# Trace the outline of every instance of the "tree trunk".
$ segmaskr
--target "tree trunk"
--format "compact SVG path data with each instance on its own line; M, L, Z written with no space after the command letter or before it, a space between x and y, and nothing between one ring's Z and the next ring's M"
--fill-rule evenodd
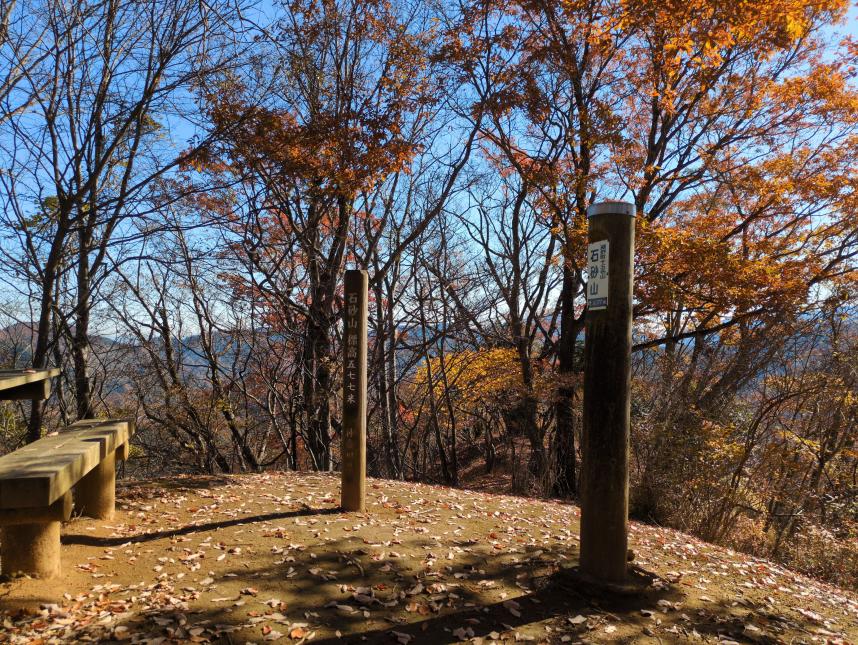
M395 415L391 409L391 401L390 392L393 384L389 381L388 364L388 356L392 356L395 345L395 338L391 339L390 348L387 347L387 338L390 331L388 321L383 308L382 284L377 284L375 288L377 337L375 345L375 351L377 357L375 371L381 416L382 436L384 445L385 463L384 473L391 478L399 479L398 452L394 436Z
M563 272L563 283L561 295L561 309L560 338L558 344L558 367L559 383L555 407L556 425L553 445L555 470L552 491L554 495L563 498L569 498L577 495L577 479L574 406L575 390L573 382L575 367L575 345L581 329L581 321L575 319L574 298L577 286L577 279L572 269L567 264Z
M75 321L72 337L72 354L74 371L76 406L77 419L88 419L93 417L91 402L91 390L88 372L88 357L90 350L89 334L91 285L89 259L88 255L91 239L86 230L86 226L78 234L78 255L76 309Z
M310 317L305 342L305 348L303 360L304 382L304 398L307 420L308 448L314 469L324 471L330 470L332 464L331 455L331 438L330 397L331 379L329 366L330 354L330 342L325 322L320 322L325 319L317 309Z
M54 292L56 285L65 235L65 223L67 218L62 217L43 271L42 291L40 300L39 317L36 333L36 341L32 358L32 368L37 369L43 369L47 367L51 346L51 324L56 304ZM28 443L38 440L41 436L46 401L40 400L33 400L31 404L31 411L26 438Z

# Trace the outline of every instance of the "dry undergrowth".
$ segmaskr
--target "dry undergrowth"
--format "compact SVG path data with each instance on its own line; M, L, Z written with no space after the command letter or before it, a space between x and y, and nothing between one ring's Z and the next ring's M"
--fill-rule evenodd
M657 575L653 588L638 596L614 598L583 589L568 573L577 558L578 509L571 505L421 485L377 480L370 483L367 514L343 514L338 511L339 480L333 475L275 473L211 478L186 478L125 484L119 495L120 510L112 523L78 519L64 527L64 577L51 582L18 578L0 585L0 642L124 641L129 642L280 642L325 641L402 643L523 640L538 642L679 642L830 643L858 642L858 597L768 563L710 545L674 531L633 525L631 538L639 566Z

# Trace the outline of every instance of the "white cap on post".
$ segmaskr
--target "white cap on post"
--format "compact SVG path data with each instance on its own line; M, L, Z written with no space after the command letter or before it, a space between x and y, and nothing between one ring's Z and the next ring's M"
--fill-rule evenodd
M622 201L605 201L591 204L587 210L587 217L589 218L597 215L608 214L626 214L632 217L636 217L636 208L634 203Z

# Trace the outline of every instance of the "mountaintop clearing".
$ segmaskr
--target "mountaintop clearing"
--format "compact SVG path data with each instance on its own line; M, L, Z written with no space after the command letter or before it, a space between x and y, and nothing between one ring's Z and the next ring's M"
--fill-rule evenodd
M579 509L569 504L384 480L369 480L366 514L340 513L338 476L300 473L269 473L256 475L191 477L126 482L118 492L116 519L107 523L77 518L63 528L63 577L48 581L20 578L0 583L0 642L120 641L133 642L340 642L423 643L514 641L589 643L616 642L858 643L858 596L792 572L771 563L708 544L675 531L631 523L630 543L635 553L634 567L653 575L653 585L643 594L617 597L582 587L569 572L577 563Z

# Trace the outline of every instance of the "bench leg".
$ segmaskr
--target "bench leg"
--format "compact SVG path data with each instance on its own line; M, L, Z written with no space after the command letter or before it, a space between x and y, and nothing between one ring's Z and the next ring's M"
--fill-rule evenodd
M113 518L115 507L115 472L116 454L115 451L109 454L92 470L79 481L74 490L75 506L81 514L92 518L108 520Z
M22 524L2 527L2 545L0 545L0 565L4 574L22 573L47 578L60 575L60 532L61 522L53 521L39 524Z

